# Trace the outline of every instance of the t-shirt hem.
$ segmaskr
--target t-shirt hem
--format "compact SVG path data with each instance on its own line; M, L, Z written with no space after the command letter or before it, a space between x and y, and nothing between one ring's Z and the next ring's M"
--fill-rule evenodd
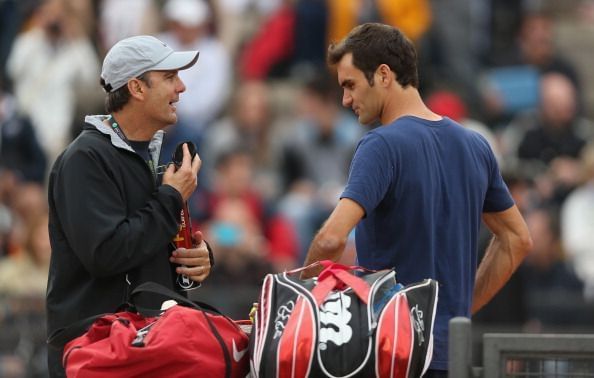
M442 370L447 371L448 369L448 363L445 361L432 361L429 367L430 370Z

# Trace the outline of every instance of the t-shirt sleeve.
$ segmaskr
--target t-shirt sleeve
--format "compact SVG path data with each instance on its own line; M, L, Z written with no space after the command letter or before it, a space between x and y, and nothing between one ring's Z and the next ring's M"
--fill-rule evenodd
M374 209L375 209L385 196L392 182L394 173L394 165L386 141L379 135L371 131L360 141L356 149L350 168L348 182L340 198L348 198L353 200L363 207L366 215Z
M488 143L483 139L487 153L489 172L489 186L488 186L483 207L483 212L500 212L508 209L514 205L514 201L507 186L504 181L501 174L495 157Z

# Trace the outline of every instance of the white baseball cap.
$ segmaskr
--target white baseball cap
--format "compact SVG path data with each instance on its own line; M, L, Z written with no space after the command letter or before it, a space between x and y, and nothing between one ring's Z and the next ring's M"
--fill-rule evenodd
M127 38L118 42L109 50L104 59L101 73L102 85L106 92L112 92L122 87L131 79L139 76L147 71L166 70L183 70L189 68L195 64L198 58L199 51L188 51L176 52L166 44L153 36L142 35Z

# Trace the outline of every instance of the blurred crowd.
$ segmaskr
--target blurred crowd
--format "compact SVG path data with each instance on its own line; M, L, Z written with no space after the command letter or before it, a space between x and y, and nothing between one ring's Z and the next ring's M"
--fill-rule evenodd
M43 320L42 313L50 250L47 228L46 177L53 161L81 129L84 114L104 114L103 94L98 83L103 54L118 40L132 35L153 34L176 50L200 50L197 66L179 73L187 88L178 105L178 123L166 133L162 163L167 163L178 141L194 141L203 160L198 189L189 203L193 229L201 229L216 252L217 265L198 295L209 296L233 316L245 319L265 274L299 267L315 232L333 208L346 181L350 161L357 142L366 131L348 109L341 108L341 91L324 61L328 43L339 40L356 24L373 20L400 27L418 47L422 95L431 109L485 135L497 157L504 177L533 234L534 249L505 289L477 317L477 321L517 326L532 332L581 326L594 328L594 72L588 67L594 56L594 0L503 0L49 0L0 0L0 340L7 337L10 324L30 329ZM17 345L0 341L0 375L43 374L41 351L20 332ZM354 263L354 243L348 244L344 262ZM482 254L490 235L484 234L480 248Z

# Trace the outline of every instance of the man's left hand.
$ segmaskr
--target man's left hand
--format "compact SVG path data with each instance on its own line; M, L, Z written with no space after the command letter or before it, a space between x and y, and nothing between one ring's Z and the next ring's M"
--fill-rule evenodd
M201 231L197 231L193 236L196 247L189 249L183 248L179 248L173 251L171 259L170 257L170 262L181 265L176 268L176 272L179 274L185 275L194 281L201 282L207 278L210 273L211 267L208 249L207 245L203 238Z

